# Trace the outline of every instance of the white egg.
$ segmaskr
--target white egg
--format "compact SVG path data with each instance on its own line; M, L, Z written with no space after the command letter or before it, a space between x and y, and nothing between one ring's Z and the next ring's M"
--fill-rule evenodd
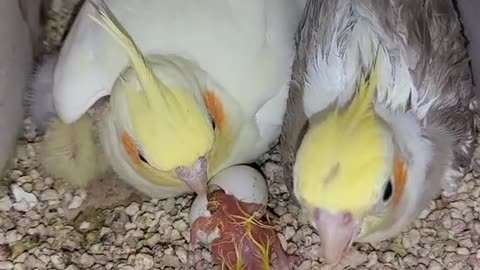
M258 171L251 167L243 165L237 165L225 169L220 172L210 180L208 191L209 193L221 187L225 192L225 193L233 196L240 201L247 203L253 203L262 205L266 205L268 201L268 188L264 177ZM200 197L196 197L191 206L190 213L190 220L191 224L199 217L203 215L201 209L204 209L205 202L201 201Z
M209 183L209 191L215 190L215 184L224 190L226 194L232 195L239 200L246 203L252 203L266 205L268 200L268 188L264 177L254 168L244 165L237 165L223 170L216 175Z

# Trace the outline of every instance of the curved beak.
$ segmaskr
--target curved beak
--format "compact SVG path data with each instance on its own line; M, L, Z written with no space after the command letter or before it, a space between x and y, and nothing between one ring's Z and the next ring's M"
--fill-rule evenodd
M207 185L208 181L207 168L207 159L204 157L200 157L194 164L188 167L183 166L176 169L176 173L177 177L185 182L190 188L193 191L199 196L207 198Z
M208 186L208 172L207 159L204 157L200 157L194 164L188 167L180 167L176 169L176 173L177 177L186 183L190 188L193 191L197 194L199 205L201 216L209 217L210 213L208 210L208 199L207 195L208 191L207 184Z
M321 247L320 254L328 264L336 264L340 262L346 250L350 248L360 230L360 222L354 219L353 215L347 212L331 213L322 209L314 209L312 224L315 227L320 237L321 243Z

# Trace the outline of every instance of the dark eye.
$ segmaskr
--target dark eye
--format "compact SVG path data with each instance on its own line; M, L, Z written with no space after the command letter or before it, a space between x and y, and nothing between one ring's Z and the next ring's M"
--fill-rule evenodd
M211 116L210 115L210 120L213 130L215 130L216 126L214 118Z
M144 156L139 149L138 151L137 149L139 159L145 163L149 164L148 163L148 162Z
M386 202L392 197L393 193L393 185L391 179L389 179L384 189L383 196L383 201Z

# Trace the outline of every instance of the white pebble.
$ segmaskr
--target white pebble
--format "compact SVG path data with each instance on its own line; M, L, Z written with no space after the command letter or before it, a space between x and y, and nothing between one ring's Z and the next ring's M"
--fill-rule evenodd
M11 244L19 240L18 237L17 231L15 230L11 230L6 233L6 242L10 244Z
M176 250L176 254L179 259L182 262L180 263L186 264L188 260L188 255L187 251L183 248L179 248Z
M51 261L53 265L56 269L65 269L65 264L64 260L61 255L56 254L51 257Z
M442 270L442 265L439 263L435 261L431 261L429 266L428 270Z
M26 264L25 266L23 263L16 263L13 269L14 270L27 270Z
M14 268L14 264L12 262L6 261L2 261L4 262L0 262L0 269L3 270L9 270Z
M13 204L14 211L15 210L21 212L26 212L30 210L27 202L23 201L20 202L16 203Z
M178 269L179 268L181 264L179 260L176 256L167 254L165 254L161 259L160 257L160 262L163 266L168 267L172 267L176 269Z
M59 198L58 192L57 191L52 189L48 189L48 190L43 191L40 197L41 200L43 201L58 200Z
M13 205L11 200L10 200L9 196L4 196L4 197L0 199L0 211L6 212L10 210L12 206Z
M153 268L154 264L153 258L151 255L145 254L137 254L135 257L135 270L145 270Z
M170 212L174 210L175 208L175 199L173 198L168 198L164 203L163 207L164 207L165 212L169 213Z
M68 206L68 209L75 209L80 207L83 201L83 199L79 196L74 196L71 202Z
M88 254L84 253L80 258L80 264L85 268L90 268L95 262L95 261L94 257Z
M457 249L457 254L462 255L470 255L470 251L466 248L462 247Z
M125 210L126 214L130 216L133 216L139 212L139 207L138 203L133 203L129 205Z
M287 226L284 231L284 235L286 240L288 241L289 240L294 236L296 231L295 230L293 227L289 226Z
M22 203L21 207L19 204L16 208L15 208L15 204L14 207L16 210L21 211L27 211L34 207L38 202L37 198L34 194L26 192L19 186L13 184L12 188L12 192L14 196L16 203Z
M172 224L174 228L180 231L184 231L188 229L188 225L187 224L184 220L180 220L176 221Z
M92 224L89 222L84 221L84 222L81 223L79 227L80 230L85 231L89 230L90 229Z

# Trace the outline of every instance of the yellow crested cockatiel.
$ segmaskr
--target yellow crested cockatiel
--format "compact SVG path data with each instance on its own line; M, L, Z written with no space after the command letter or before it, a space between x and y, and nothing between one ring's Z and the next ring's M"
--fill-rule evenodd
M206 198L207 180L224 168L237 164L252 162L269 149L280 134L285 109L294 51L294 37L303 7L300 1L284 0L162 0L118 1L110 0L96 3L88 0L82 8L68 35L57 59L51 59L42 69L46 76L53 73L51 81L45 78L36 91L34 101L45 106L36 106L39 121L52 115L39 108L47 108L49 101L41 98L48 96L48 84L53 84L52 101L56 118L49 122L43 144L42 164L52 175L82 185L100 177L110 165L118 176L140 191L154 198L166 198L193 191Z
M321 254L328 263L338 262L353 242L373 242L390 238L405 229L426 207L429 202L443 191L447 194L453 193L471 165L472 153L476 145L474 118L477 109L473 107L472 79L459 22L451 0L392 0L388 1L366 0L309 0L306 5L297 38L297 51L281 141L281 155L288 186L318 232L321 240Z

